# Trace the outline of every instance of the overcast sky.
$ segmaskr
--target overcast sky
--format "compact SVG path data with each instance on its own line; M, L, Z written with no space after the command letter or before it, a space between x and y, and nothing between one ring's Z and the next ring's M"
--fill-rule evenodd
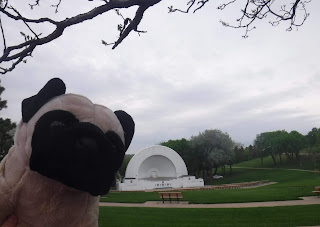
M114 50L101 44L101 39L112 41L117 36L116 26L121 20L112 12L66 30L63 36L49 44L37 48L27 63L19 65L13 72L0 76L2 86L7 88L1 97L8 101L8 108L0 112L1 117L10 118L17 123L21 118L21 101L25 98L34 95L50 78L59 77L66 83L68 93L76 93L86 96L95 103L102 104L113 110L123 109L135 119L136 129L134 138L128 152L134 153L146 147L171 139L189 138L207 129L219 129L229 134L234 141L247 145L252 144L257 134L268 131L281 130L297 130L304 135L314 127L320 127L320 107L319 103L320 87L320 13L320 2L315 0L308 4L308 11L311 15L302 27L287 33L285 26L272 27L266 20L257 24L257 28L250 33L248 39L241 38L245 31L223 27L219 22L222 19L231 22L239 8L227 11L216 10L217 4L213 1L196 14L167 14L167 7L174 1L164 1L147 11L140 26L140 30L147 30L141 36L133 33L118 47ZM12 33L8 42L20 39L19 30Z

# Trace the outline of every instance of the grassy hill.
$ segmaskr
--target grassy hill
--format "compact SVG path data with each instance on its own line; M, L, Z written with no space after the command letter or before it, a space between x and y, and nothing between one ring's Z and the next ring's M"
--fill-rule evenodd
M274 165L273 161L271 157L272 156L264 157L263 160L263 165L261 162L260 158L250 160L245 162L239 163L234 165L234 167L241 167L262 168L271 168L298 169L313 170L317 169L320 170L320 154L308 155L309 154L304 154L300 156L298 160L294 159L293 160L289 160L283 155L281 159L281 163L279 157L276 158L276 165Z

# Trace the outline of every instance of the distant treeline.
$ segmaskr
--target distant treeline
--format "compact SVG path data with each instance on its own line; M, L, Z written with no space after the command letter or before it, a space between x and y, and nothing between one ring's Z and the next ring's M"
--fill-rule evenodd
M217 129L213 130L206 130L198 135L197 136L193 136L188 140L184 138L177 140L170 140L159 144L169 147L179 153L185 162L190 173L197 176L202 175L202 177L216 175L218 167L230 166L230 171L232 171L232 165L238 163L256 158L260 158L263 166L263 158L267 156L271 156L276 166L276 156L281 163L281 157L285 156L287 160L299 159L302 150L310 155L320 152L320 128L313 128L307 135L303 135L296 131L288 132L284 130L280 130L271 132L265 132L257 135L252 146L245 147L238 143L234 142L228 134Z

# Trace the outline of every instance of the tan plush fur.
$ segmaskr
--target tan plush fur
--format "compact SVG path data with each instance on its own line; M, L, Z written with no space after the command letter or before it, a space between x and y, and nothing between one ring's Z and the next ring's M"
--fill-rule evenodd
M28 123L20 122L17 128L14 145L10 150L8 154L2 161L0 165L0 225L5 220L7 216L13 213L17 215L19 220L18 226L33 226L38 227L55 226L64 227L75 226L79 227L94 226L98 226L98 207L99 197L91 196L89 193L70 188L54 180L50 179L30 170L29 165L29 161L32 150L31 143L33 133L35 125L39 118L45 113L52 110L65 110L71 112L82 122L89 122L97 126L104 132L111 130L116 132L124 143L124 133L121 124L113 112L109 109L103 106L93 104L90 100L82 96L71 94L67 94L56 97L46 104L32 117Z

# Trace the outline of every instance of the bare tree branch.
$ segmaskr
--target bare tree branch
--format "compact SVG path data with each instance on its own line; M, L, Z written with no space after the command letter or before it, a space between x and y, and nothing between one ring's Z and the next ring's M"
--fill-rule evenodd
M2 34L4 49L5 51L6 48L6 41L4 31L2 24L2 21L0 16L0 26Z
M41 45L48 43L60 37L67 28L81 23L113 10L122 18L123 22L118 25L119 36L116 41L112 42L101 41L103 45L112 45L112 49L116 48L133 31L139 34L146 32L137 29L143 18L144 13L152 6L163 0L99 0L103 3L89 11L60 21L54 20L48 17L36 18L28 18L16 8L8 3L8 0L0 0L0 27L2 35L4 49L1 57L0 55L0 73L4 74L13 70L16 66L22 62L26 62L26 58L32 55L34 49ZM234 25L221 20L222 25L233 28L241 28L245 30L244 38L248 38L248 33L254 29L256 21L270 18L269 22L272 26L276 26L281 23L285 23L289 24L287 30L291 31L293 27L298 27L303 25L309 15L305 6L313 0L287 0L286 5L279 5L280 0L225 0L226 1L217 8L224 11L236 2L244 3L240 14ZM10 39L6 39L7 31L5 34L5 19L19 22L23 22L28 31L19 31L24 38L23 42L16 44L9 44ZM169 6L169 13L177 12L186 13L192 12L194 13L203 8L210 0L189 0L186 4L187 8L183 10ZM34 26L38 24L48 24L54 28L52 31L44 35L37 33ZM136 12L134 18L125 17L120 13L119 9L129 8L137 5ZM56 14L62 5L62 0L54 0L55 4L50 5L55 9ZM28 4L32 10L35 7L40 7L40 0L34 0L34 4ZM7 68L3 65L9 65Z
M184 13L189 13L189 11L195 3L197 1L193 0L191 0L186 4L190 6L186 9L188 10L182 10L174 8L173 7L173 6L168 7L169 9L169 13L176 12L176 11Z
M208 0L191 0L186 4L189 5L187 9L186 10L182 10L177 8L173 8L173 6L168 7L169 11L169 13L172 13L177 11L178 12L185 13L189 13L189 12L193 6L194 6L196 2L198 6L199 4L199 6L194 9L193 12L194 13L200 9L208 2L210 1Z
M231 1L227 3L225 3L219 6L218 9L222 10L229 5L237 1L238 0L235 0Z
M7 47L4 48L4 52L0 59L0 64L6 62L12 61L12 66L7 68L1 67L0 73L4 74L11 71L27 57L31 55L33 51L36 47L47 43L61 36L66 28L94 18L108 11L121 8L128 8L134 6L139 6L137 10L135 18L131 21L127 19L124 29L120 31L120 35L118 39L114 44L113 49L117 46L128 36L131 31L144 32L142 31L138 31L137 28L142 19L145 10L162 0L112 0L85 13L60 21L55 21L48 18L32 19L23 17L17 10L12 7L7 7L8 9L13 11L16 15L7 11L7 10L1 7L0 12L1 12L10 18L16 20L22 20L31 32L33 33L34 37L27 36L23 32L22 34L25 38L25 42L20 44ZM44 37L39 37L30 27L27 23L43 23L48 22L56 26L53 32ZM59 7L60 0L57 7ZM35 2L39 4L39 1Z
M132 30L134 31L138 31L137 28L143 17L144 12L151 6L140 6L138 9L134 18L124 30L120 32L120 35L118 39L115 43L112 49L115 49L129 34Z
M245 6L242 11L242 15L237 19L238 25L232 25L224 21L220 21L224 26L234 28L244 28L245 30L244 38L248 38L248 33L256 27L252 26L255 21L265 19L270 14L275 18L271 21L268 22L275 26L279 25L282 22L289 21L289 25L286 31L291 31L293 27L298 27L302 25L309 16L306 9L306 4L311 2L311 0L291 0L291 3L287 3L286 5L281 5L279 10L279 6L274 4L277 0L246 0ZM302 10L302 18L299 24L296 20L297 14L298 9ZM217 8L222 10L231 4L238 0L234 0L227 3L221 5ZM292 5L289 10L286 10L286 6Z
M9 8L7 7L3 8L0 8L0 12L4 14L10 18L16 20L21 20L28 23L39 23L48 22L54 24L56 24L59 23L49 18L32 19L24 18L26 17L21 16L17 15L19 16L14 15L7 11L6 12L6 8Z

